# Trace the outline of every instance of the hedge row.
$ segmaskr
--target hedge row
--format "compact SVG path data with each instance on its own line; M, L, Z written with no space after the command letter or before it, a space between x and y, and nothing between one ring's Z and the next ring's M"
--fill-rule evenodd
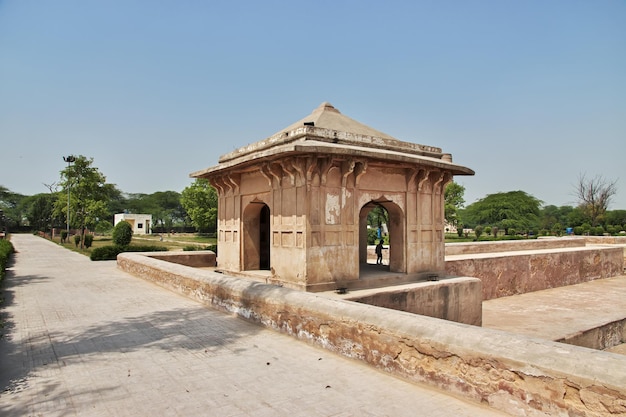
M14 252L14 248L11 242L3 238L0 242L0 281L4 277L5 273L6 267L11 256Z
M115 260L118 254L125 252L144 252L167 251L168 249L162 246L138 245L131 245L127 246L119 245L108 245L95 248L91 251L90 258L92 261L109 260Z

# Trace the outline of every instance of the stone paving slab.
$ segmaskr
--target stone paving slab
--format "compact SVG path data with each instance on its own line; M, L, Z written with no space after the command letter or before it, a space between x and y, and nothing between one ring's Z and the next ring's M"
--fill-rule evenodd
M18 252L2 286L3 302L1 312L5 324L0 341L0 415L7 417L28 416L395 416L503 416L500 412L430 388L396 378L361 364L204 306L118 270L115 262L92 262L87 258L33 235L12 235L12 241Z
M483 327L507 331L548 340L559 340L568 336L626 318L626 275L596 280L569 286L550 289L495 299L483 301Z

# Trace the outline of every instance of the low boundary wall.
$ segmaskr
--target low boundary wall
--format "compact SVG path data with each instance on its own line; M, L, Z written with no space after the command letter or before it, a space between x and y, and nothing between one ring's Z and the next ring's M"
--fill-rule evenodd
M157 252L145 253L149 257L192 267L216 267L216 254L211 251L177 251L175 252Z
M484 253L503 252L533 250L554 249L578 247L583 247L587 244L585 238L581 237L563 237L559 238L542 238L522 240L496 241L445 243L445 256Z
M465 276L481 278L483 291L483 300L491 299L581 283L598 279L622 275L624 270L624 250L620 247L590 246L581 247L513 252L503 252L447 256L445 263L446 273L452 276Z
M482 326L482 285L479 278L461 277L459 278L447 278L442 280L421 282L403 285L397 285L369 290L358 290L343 296L336 296L346 300L391 309L438 318L446 320L478 326Z
M363 361L382 370L417 382L429 384L518 416L626 416L626 360L620 355L525 337L503 332L352 302L231 277L210 271L196 269L155 259L136 253L125 253L118 256L117 265L125 271L216 308L223 310L345 356Z

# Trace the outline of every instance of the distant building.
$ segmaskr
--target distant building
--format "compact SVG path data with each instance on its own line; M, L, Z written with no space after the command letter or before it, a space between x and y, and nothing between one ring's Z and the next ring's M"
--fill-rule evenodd
M152 222L152 215L148 214L137 214L123 213L119 213L114 215L114 225L116 225L121 221L125 221L131 224L134 234L149 234Z

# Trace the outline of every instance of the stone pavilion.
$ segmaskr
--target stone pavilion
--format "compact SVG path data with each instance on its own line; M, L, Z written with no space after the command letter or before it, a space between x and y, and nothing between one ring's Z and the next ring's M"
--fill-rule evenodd
M444 276L444 188L454 175L474 175L474 170L453 163L451 155L436 147L404 142L347 117L326 101L307 116L263 140L238 149L219 158L218 165L192 173L191 177L208 179L218 192L218 269L230 274L256 277L278 285L308 291L324 291L342 288L369 287L365 272L376 266L367 264L367 215L375 206L382 206L389 214L389 265L380 267L389 279L409 281Z

